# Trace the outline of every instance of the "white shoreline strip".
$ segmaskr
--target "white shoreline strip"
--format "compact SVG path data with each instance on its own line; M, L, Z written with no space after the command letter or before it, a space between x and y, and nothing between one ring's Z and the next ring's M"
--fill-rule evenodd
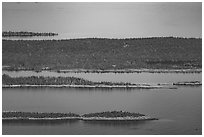
M137 117L82 117L83 120L147 120L154 119L156 118L152 118L147 116L141 116Z
M2 118L2 120L62 120L77 119L81 119L81 117L63 117L49 118L50 117L46 118L40 118L26 117L9 117L7 118Z
M86 120L84 121L91 120L89 121L94 120L116 120L120 121L125 120L156 120L156 118L152 118L147 116L141 116L137 117L65 117L49 118L41 118L25 117L14 117L2 118L2 120Z
M11 88L26 87L48 87L59 88L63 87L74 88L143 88L147 89L162 88L168 88L166 89L172 88L176 88L176 87L172 85L173 86L165 86L155 85L157 86L151 85L110 85L112 86L106 85L30 85L24 84L26 85L2 85L3 88Z

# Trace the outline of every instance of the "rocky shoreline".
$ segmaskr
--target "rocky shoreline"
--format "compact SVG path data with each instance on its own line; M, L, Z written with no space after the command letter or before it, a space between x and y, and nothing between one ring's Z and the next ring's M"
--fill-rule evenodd
M72 113L55 113L37 112L26 112L8 111L3 111L2 116L2 120L80 120L89 121L87 120L93 121L97 120L99 121L103 120L104 121L125 121L132 120L130 121L147 120L158 120L157 118L153 118L148 116L142 115L144 114L126 112L122 111L113 111L107 112L93 113L81 115L76 114ZM87 116L87 115L91 115L92 116Z

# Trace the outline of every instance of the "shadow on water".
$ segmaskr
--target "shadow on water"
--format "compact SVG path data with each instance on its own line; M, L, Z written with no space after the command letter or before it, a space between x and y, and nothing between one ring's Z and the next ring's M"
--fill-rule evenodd
M146 124L149 122L152 122L150 121L83 121L84 123L89 125L90 126L99 126L114 127L128 127L135 126L133 127L137 126L135 127L140 126Z
M4 125L15 126L21 125L22 126L30 126L37 125L38 126L43 125L65 125L70 124L68 125L79 123L77 122L82 122L90 126L102 126L119 127L124 127L137 126L146 124L152 121L89 121L73 120L2 120L2 124Z
M68 125L74 124L80 121L76 120L2 120L2 124L4 125L11 126L31 126L35 125L39 126L50 125L65 125L70 124Z

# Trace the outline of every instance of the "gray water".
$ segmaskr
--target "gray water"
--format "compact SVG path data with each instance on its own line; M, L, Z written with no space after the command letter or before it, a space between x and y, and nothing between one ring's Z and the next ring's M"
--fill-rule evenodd
M111 90L93 89L56 88L15 88L3 89L2 98L2 110L27 111L36 112L34 111L43 112L71 112L81 114L93 112L109 111L114 110L119 110L142 113L154 117L159 118L159 120L151 121L120 121L77 121L73 120L69 121L60 121L56 122L50 121L45 122L39 121L19 121L21 122L13 121L3 121L3 125L2 128L3 134L128 134L202 134L202 87L182 87L182 86L177 89L153 89L149 90L145 89L120 90L116 89ZM120 77L124 80L128 80L129 74L117 74L114 78L110 75L109 80L116 79ZM191 80L195 78L201 79L201 75L192 77L195 74L184 74L181 81L186 81L185 77ZM104 78L107 74L89 74L94 75L95 79ZM165 73L160 75L165 75L164 79L168 79L170 75ZM138 74L130 74L133 75L138 76ZM145 78L139 77L143 80Z
M75 121L53 122L3 122L3 134L201 134L202 126L202 112L201 108L202 100L201 87L193 88L189 87L187 88L183 87L183 88L167 90L169 89L151 90L95 90L63 89L53 89L49 88L35 89L3 89L3 110L29 111L34 112L36 111L41 112L71 112L81 114L93 112L97 112L115 110L121 110L133 112L138 112L159 118L159 121L131 122L95 122Z

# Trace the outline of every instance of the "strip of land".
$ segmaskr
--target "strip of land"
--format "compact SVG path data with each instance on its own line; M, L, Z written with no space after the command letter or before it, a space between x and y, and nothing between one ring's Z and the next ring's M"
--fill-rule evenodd
M40 72L47 71L61 73L144 73L142 72L149 73L202 73L202 69L113 69L103 70L97 69L99 70L89 69L75 69L59 70L51 70L49 67L41 68L41 70L36 70L24 68L23 67L19 68L13 68L10 66L2 66L2 70L9 71L31 71Z
M90 70L82 69L70 69L68 70L50 70L51 71L57 72L60 73L140 73L144 72L151 73L201 73L202 71L202 69L122 69L118 70L120 69L104 70L96 70L88 69ZM45 70L44 68L42 71ZM7 70L9 70L8 68ZM48 70L50 69L47 69L47 70Z
M186 81L182 82L178 82L172 84L174 85L181 86L200 86L203 84L199 81Z
M56 113L38 112L27 112L9 111L3 111L2 116L2 120L75 120L114 120L136 120L157 120L157 118L153 118L148 116L146 116L143 114L137 113L133 113L122 111L110 111L97 113L93 113L81 115L76 114L72 113Z
M2 33L2 37L16 37L14 36L23 37L40 36L52 36L59 35L57 33L53 33L49 32L48 33L44 32L45 33L41 32L31 32L23 31L17 32L9 31L5 31L3 32Z

